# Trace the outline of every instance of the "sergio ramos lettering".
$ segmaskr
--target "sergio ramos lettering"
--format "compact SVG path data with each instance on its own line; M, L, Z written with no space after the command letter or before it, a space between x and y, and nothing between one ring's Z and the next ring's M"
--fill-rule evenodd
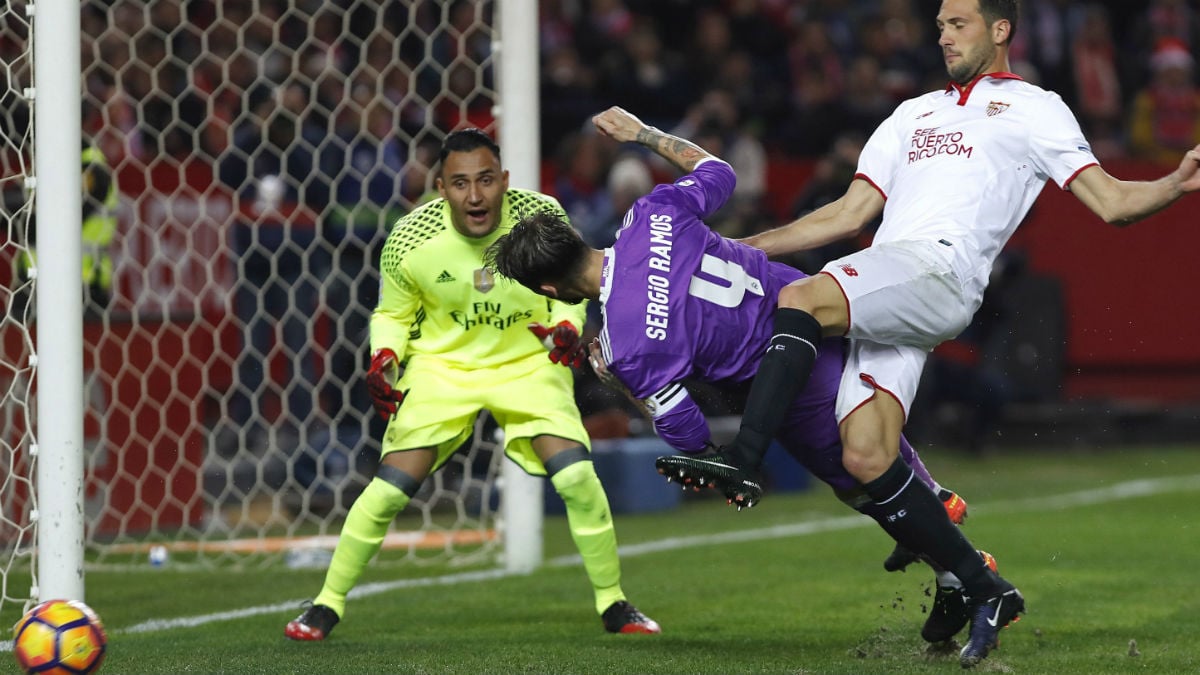
M666 340L669 321L669 310L670 282L669 277L671 262L672 238L672 217L664 214L652 214L649 219L650 235L650 251L652 255L648 260L648 267L652 270L647 277L647 300L645 318L645 334L647 338L658 341Z

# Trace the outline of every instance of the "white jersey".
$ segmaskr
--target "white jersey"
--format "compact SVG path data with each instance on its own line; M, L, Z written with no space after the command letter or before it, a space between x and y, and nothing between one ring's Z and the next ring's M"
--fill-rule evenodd
M1065 189L1073 178L1088 166L1098 164L1072 112L1056 94L1026 82L1011 73L989 73L962 87L952 83L945 91L933 92L905 101L875 130L860 156L857 177L869 181L886 199L881 225L874 239L875 243L916 240L939 241L953 249L955 274L959 277L968 306L979 306L994 260L1031 207L1049 178Z

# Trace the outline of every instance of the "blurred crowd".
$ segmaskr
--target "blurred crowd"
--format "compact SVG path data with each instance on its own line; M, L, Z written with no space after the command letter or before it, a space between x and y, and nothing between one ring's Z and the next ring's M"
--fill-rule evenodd
M607 200L613 188L645 185L612 146L586 137L588 116L609 105L622 105L662 128L683 132L732 161L740 174L738 202L719 218L721 230L737 235L760 214L770 158L839 158L905 98L947 84L935 30L936 0L546 0L539 3L539 44L541 55L541 145L553 184L602 244L615 206ZM492 48L495 3L479 0L380 2L161 0L96 0L83 3L84 127L111 161L217 160L233 148L239 126L278 109L331 143L365 138L396 145L379 159L391 164L400 204L411 204L430 188L430 156L440 136L457 125L491 126L495 78ZM1015 72L1059 93L1077 113L1100 158L1135 155L1169 162L1200 139L1200 97L1194 64L1200 55L1200 8L1195 0L1103 1L1025 0L1013 52ZM293 97L271 93L286 84ZM20 43L19 30L5 44Z
M578 125L580 114L614 102L638 111L652 123L668 128L691 114L701 117L720 136L737 129L751 134L775 154L817 157L830 149L841 132L869 133L902 99L945 86L946 78L936 41L937 0L764 0L684 1L555 0L541 3L544 139L549 148ZM1080 114L1089 136L1112 152L1147 153L1194 145L1194 130L1163 130L1142 115L1195 115L1195 58L1200 55L1200 16L1195 1L1153 0L1144 3L1055 0L1025 0L1012 54L1017 74L1057 92ZM698 113L694 107L716 89L732 98L733 115ZM1143 125L1157 132L1143 138Z

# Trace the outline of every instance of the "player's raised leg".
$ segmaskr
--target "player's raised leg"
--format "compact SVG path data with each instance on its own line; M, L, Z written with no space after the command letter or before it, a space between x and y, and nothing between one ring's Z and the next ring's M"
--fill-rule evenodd
M656 460L656 469L668 479L699 487L714 487L722 492L730 503L740 508L753 506L760 500L763 491L757 474L770 442L778 431L794 399L809 379L822 337L822 325L807 312L791 308L780 308L775 312L774 333L752 384L738 434L733 443L716 454L705 456L680 455L661 457Z

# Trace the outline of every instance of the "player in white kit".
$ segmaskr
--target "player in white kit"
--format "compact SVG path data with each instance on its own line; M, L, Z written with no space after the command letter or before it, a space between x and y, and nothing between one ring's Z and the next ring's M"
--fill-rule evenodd
M1018 19L1017 0L943 0L937 19L941 48L951 81L947 88L904 101L874 132L861 154L857 175L842 198L786 226L747 239L772 257L817 247L857 234L882 212L882 223L870 248L829 263L820 273L781 289L772 343L757 372L737 439L714 458L660 457L672 477L714 485L726 493L739 493L748 504L759 500L753 479L787 401L807 382L821 337L841 334L851 338L851 350L840 387L836 411L843 443L843 463L876 503L892 512L898 524L926 540L926 555L957 561L972 611L970 636L959 657L964 667L974 666L995 646L998 631L1024 610L1024 599L1014 586L981 570L978 556L937 535L945 510L897 453L898 441L929 350L964 329L979 306L994 260L1049 180L1070 191L1105 222L1125 226L1167 207L1183 195L1200 189L1200 146L1188 152L1175 171L1154 182L1119 181L1101 169L1072 112L1058 96L1009 73L1008 48Z

